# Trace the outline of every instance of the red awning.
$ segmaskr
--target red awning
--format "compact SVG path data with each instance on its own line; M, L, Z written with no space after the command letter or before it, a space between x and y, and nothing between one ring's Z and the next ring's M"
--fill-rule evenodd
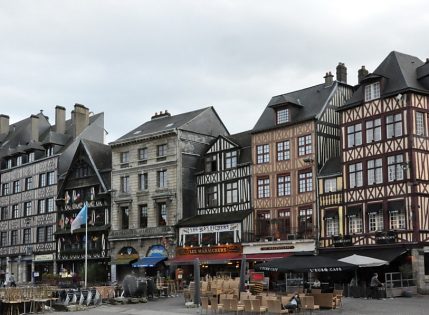
M266 261L274 259L287 257L293 255L293 253L287 252L285 253L264 253L250 254L246 254L245 256L247 260L262 261Z
M225 264L232 260L242 260L242 253L224 253L222 254L209 254L178 256L174 258L167 261L166 263L172 265L188 265L193 264L196 258L199 258L200 263L207 264Z

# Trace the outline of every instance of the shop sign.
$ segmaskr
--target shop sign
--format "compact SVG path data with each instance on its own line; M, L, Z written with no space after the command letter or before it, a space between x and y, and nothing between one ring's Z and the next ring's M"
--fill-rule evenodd
M395 231L388 231L386 232L377 232L375 235L375 240L377 244L389 244L394 243L396 242L396 238L397 236Z
M195 227L191 227L181 228L180 230L181 234L194 234L201 233L216 232L235 231L240 230L240 224L238 223L234 223L232 224L212 225L201 226Z
M127 264L131 261L137 259L139 259L139 255L137 251L132 247L123 247L116 256L115 262L117 263L115 264Z
M290 250L295 248L295 246L293 245L285 245L281 246L269 246L261 247L260 250L263 251L280 250Z
M34 261L52 261L54 259L53 254L44 254L42 255L35 255L34 257Z
M167 257L168 255L168 253L164 246L160 245L154 245L149 248L149 249L146 256L149 257Z
M233 244L233 245L216 246L204 247L190 247L176 248L176 254L177 256L182 255L191 255L210 254L214 254L235 253L241 253L241 245L237 245Z
M339 247L352 246L352 239L351 235L346 235L342 236L333 236L332 238L334 247Z

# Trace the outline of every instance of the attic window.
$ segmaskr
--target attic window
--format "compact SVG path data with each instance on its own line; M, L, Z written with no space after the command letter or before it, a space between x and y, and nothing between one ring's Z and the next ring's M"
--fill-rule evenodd
M277 116L277 124L281 124L284 123L289 122L289 110L286 108L282 109L278 109L276 114Z
M368 84L370 85L365 86L365 101L369 101L380 98L380 82L375 82L377 83Z

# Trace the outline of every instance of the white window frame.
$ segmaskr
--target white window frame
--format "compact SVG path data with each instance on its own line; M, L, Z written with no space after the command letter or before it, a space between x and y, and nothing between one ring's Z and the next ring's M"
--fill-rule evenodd
M399 181L404 179L403 157L402 153L398 155L388 156L387 160L388 168L388 182Z
M365 102L380 98L380 82L374 82L376 83L372 83L365 86Z
M423 136L427 135L426 134L425 121L425 115L423 112L419 112L417 110L415 114L416 128L416 135Z
M290 117L289 114L289 109L285 108L286 109L281 109L277 110L276 114L276 118L277 124L281 124L284 123L289 122Z
M381 118L377 118L377 119L366 121L365 125L366 129L366 143L368 143L377 142L381 140Z
M347 146L348 148L362 145L362 125L363 124L359 123L347 127Z
M325 218L326 226L326 236L330 236L339 235L339 219L340 218L336 217Z
M380 157L379 159L369 160L367 162L367 175L368 185L372 185L379 184L383 183L383 165L382 160Z
M327 193L332 192L336 192L337 190L337 179L335 178L326 178L324 181L324 192Z
M349 188L362 187L363 185L363 173L362 162L358 162L360 163L350 164L349 167Z
M372 232L381 231L384 229L383 214L382 212L370 212L372 213L368 213L368 223L369 231Z
M406 221L405 212L403 211L389 211L389 225L391 230L406 229Z

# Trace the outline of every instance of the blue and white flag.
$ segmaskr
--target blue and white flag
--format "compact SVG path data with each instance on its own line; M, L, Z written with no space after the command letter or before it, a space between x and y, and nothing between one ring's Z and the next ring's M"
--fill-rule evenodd
M82 224L86 224L87 222L87 205L86 202L76 217L73 221L71 225L71 232L72 234L74 230L80 228Z

